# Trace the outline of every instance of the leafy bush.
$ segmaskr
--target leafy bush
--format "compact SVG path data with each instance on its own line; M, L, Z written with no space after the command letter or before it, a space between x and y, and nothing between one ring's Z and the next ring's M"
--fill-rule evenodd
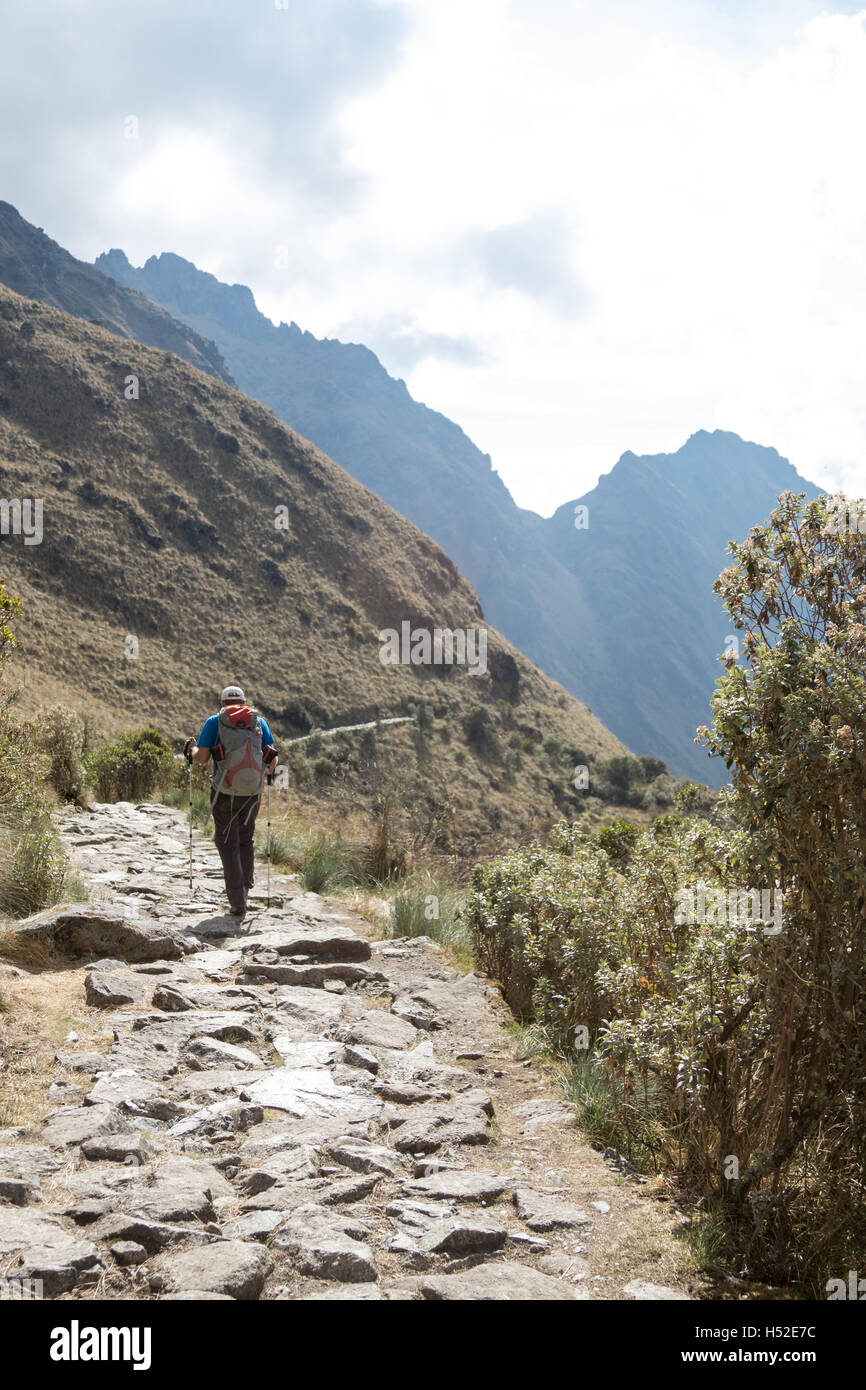
M641 836L641 827L632 822L619 818L598 832L598 843L614 864L623 864L628 862L635 847Z
M714 698L715 720L698 736L730 769L733 789L721 796L719 825L688 813L701 808L705 790L685 785L677 796L678 811L644 832L614 826L593 838L563 828L550 849L526 849L475 872L467 916L483 966L501 980L519 1016L537 1020L566 1056L579 1022L596 1038L594 1055L579 1055L572 1078L594 1125L630 1155L672 1171L703 1204L714 1233L723 1232L726 1254L753 1275L823 1293L825 1281L861 1264L866 1243L866 1050L862 1021L866 999L866 691L866 537L836 525L827 498L805 505L788 493L765 527L755 527L716 586L744 640L745 662L730 657ZM612 781L631 784L630 759L605 764Z
M67 888L68 876L68 862L60 847L47 810L38 814L3 822L0 826L0 914L7 917L22 918L61 901Z
M521 1020L538 1019L559 1045L566 1048L575 1025L586 1025L593 1034L607 1016L611 1002L596 989L596 972L614 956L613 924L604 906L615 899L615 883L609 859L590 837L578 837L570 826L554 832L555 849L524 848L490 865L475 868L463 917L471 933L479 967L501 983L507 1003Z
M141 801L153 796L156 790L166 788L174 781L175 763L170 744L157 730L145 728L120 737L116 743L104 745L88 755L85 761L87 777L99 800L104 802L123 801Z
M50 761L48 779L62 801L71 801L79 805L84 803L86 792L86 779L83 760L86 736L85 726L77 715L67 708L61 706L49 710L41 716L37 724L39 745Z
M45 786L49 771L49 760L40 750L33 724L19 719L14 711L14 694L3 680L0 684L0 914L20 918L61 900L67 885L67 863L60 849L50 818L50 808ZM20 600L10 595L0 581L0 673L16 641L12 625L20 610Z

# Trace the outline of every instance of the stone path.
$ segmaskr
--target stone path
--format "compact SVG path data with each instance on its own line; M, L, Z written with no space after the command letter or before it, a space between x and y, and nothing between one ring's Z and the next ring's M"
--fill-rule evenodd
M687 1293L632 1279L614 1286L593 1276L593 1248L612 1208L598 1193L630 1206L629 1193L594 1154L600 1186L577 1204L567 1178L550 1166L550 1152L576 1146L570 1111L515 1056L501 1028L496 992L485 980L453 971L435 943L422 940L374 941L363 921L276 874L270 911L260 890L243 927L223 912L222 879L213 843L194 832L194 894L188 890L187 829L182 814L163 806L118 804L64 817L62 834L91 893L91 904L44 917L31 931L53 949L80 958L85 1003L104 1014L108 1042L99 1053L70 1041L57 1059L77 1080L54 1086L59 1103L39 1130L0 1130L0 1278L39 1278L49 1298L578 1300L596 1297L688 1297Z

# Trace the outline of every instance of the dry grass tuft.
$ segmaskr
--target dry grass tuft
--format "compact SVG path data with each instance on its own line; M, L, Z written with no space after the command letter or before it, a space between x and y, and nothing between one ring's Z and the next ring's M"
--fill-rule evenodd
M18 1125L35 1126L56 1103L47 1094L53 1081L81 1084L81 1075L59 1065L54 1055L71 1031L77 1033L81 1050L100 1050L112 1036L103 1018L84 1003L83 971L78 967L62 969L29 969L18 975L5 968L0 975L0 1127Z

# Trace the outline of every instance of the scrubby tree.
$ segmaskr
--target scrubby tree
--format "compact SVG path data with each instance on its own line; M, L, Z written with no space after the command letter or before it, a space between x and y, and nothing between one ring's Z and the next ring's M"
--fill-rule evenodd
M784 930L759 962L744 1013L762 1016L755 1043L766 1048L766 1060L753 1079L762 1107L760 1135L736 1190L739 1200L754 1200L782 1237L793 1204L804 1201L810 1166L819 1164L822 1213L828 1246L843 1229L866 1232L866 1035L866 684L866 537L839 524L839 508L827 497L812 502L784 493L768 524L753 528L744 544L731 544L733 560L715 586L742 637L743 661L730 654L714 698L714 729L700 728L698 738L730 768L733 790L729 806L748 836L753 863L784 892Z

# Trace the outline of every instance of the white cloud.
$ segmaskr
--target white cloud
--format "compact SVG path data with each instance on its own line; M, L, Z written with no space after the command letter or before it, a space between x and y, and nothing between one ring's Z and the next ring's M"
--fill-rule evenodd
M88 0L88 81L79 52L63 96L71 7L46 35L18 16L10 38L31 95L7 86L13 113L33 112L30 134L3 150L4 195L79 255L123 245L134 261L171 249L225 279L251 284L261 308L321 335L368 341L419 398L455 419L487 453L521 504L546 511L589 488L626 448L641 453L678 448L695 429L721 427L776 447L813 480L866 494L861 346L866 334L866 195L860 147L866 109L866 11L823 14L814 0L408 0L391 6L372 0L296 0L291 11L192 0L182 13L160 0L151 26L103 0ZM142 141L121 143L117 121L139 102Z

